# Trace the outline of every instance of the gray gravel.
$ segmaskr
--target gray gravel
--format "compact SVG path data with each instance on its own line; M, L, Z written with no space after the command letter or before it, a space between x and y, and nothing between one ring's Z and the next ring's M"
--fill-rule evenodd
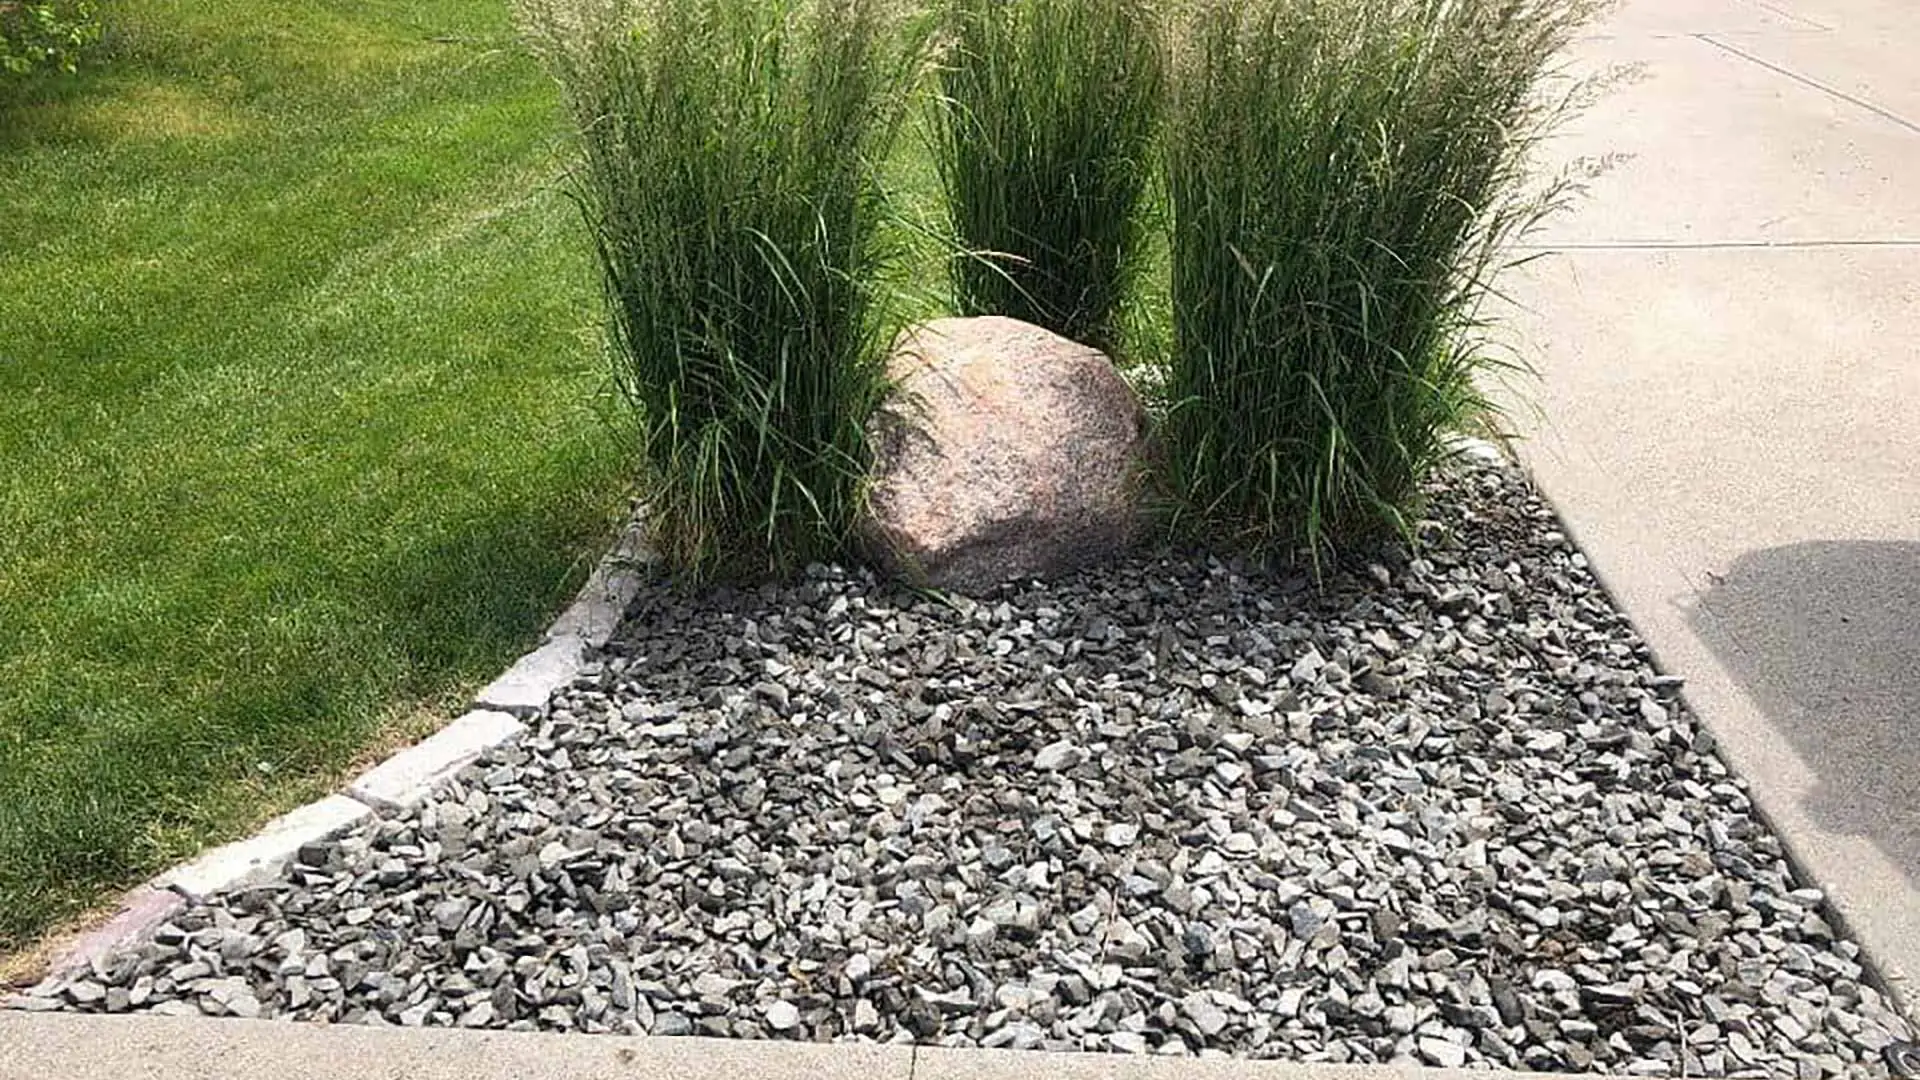
M1778 842L1542 504L1512 473L1479 467L1437 487L1420 554L1335 570L1324 588L1198 556L1161 558L971 601L902 593L860 574L820 567L792 586L642 596L598 668L562 695L529 738L479 764L416 812L305 850L285 882L188 911L147 946L69 984L43 986L37 1007L299 1017L332 1021L816 1039L863 1038L968 1045L1589 1070L1646 1075L1884 1075L1883 1048L1914 1033L1864 980L1856 946L1836 936L1820 893L1793 879Z

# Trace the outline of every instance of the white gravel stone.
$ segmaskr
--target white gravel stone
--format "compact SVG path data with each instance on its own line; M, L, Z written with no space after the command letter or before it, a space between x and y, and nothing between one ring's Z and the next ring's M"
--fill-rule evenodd
M1421 1056L1432 1065L1448 1068L1458 1068L1464 1065L1468 1058L1466 1048L1446 1038L1428 1036L1418 1039L1418 1048Z
M1059 771L1075 767L1087 757L1085 751L1070 741L1062 740L1042 748L1036 755L1033 763L1035 768L1042 771Z
M791 1003L783 1000L773 1002L766 1006L764 1017L769 1028L777 1032L786 1032L798 1026L801 1019L800 1010Z

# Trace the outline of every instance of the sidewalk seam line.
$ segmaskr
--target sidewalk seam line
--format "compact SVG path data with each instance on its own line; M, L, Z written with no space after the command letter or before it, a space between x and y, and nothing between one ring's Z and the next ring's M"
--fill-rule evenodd
M1820 31L1831 32L1834 28L1817 21L1786 10L1764 0L1748 0L1756 7L1791 21L1800 23L1807 27Z
M1819 91L1867 110L1902 127L1915 134L1920 134L1920 126L1892 111L1798 73L1790 69L1766 60L1719 40L1710 34L1700 33L1693 36L1698 40Z

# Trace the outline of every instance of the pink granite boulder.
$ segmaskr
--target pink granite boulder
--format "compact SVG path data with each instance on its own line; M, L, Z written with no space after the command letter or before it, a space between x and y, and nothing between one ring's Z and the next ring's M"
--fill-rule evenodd
M1008 580L1048 576L1113 559L1139 536L1142 479L1147 457L1147 420L1138 398L1102 353L1029 324L1003 317L936 319L902 336L889 363L899 390L874 423L874 479L862 533L882 564L914 583L962 591L983 590Z

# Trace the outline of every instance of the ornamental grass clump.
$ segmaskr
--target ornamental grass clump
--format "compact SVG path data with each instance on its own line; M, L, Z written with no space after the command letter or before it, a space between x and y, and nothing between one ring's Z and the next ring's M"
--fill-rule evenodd
M1147 0L945 0L947 53L941 71L935 153L955 240L963 252L952 263L956 303L963 315L1002 314L1040 325L1071 339L1110 349L1114 346L1116 316L1140 268L1147 229L1142 211L1155 167L1154 144L1165 91L1164 41L1155 9Z
M656 544L667 564L690 576L775 573L840 552L849 534L868 460L864 430L886 387L877 286L886 257L883 203L874 168L896 132L911 94L917 57L896 0L525 0L520 20L563 88L585 148L574 187L594 244L612 317L618 380L638 410L643 489Z
M1494 417L1479 377L1506 362L1487 349L1479 308L1511 242L1562 200L1568 184L1528 185L1528 154L1566 111L1564 101L1538 92L1556 54L1597 11L1598 0L1200 0L1183 28L1169 136L1174 346L1165 386L1167 466L1185 524L1247 546L1320 556L1344 545L1411 529L1423 479L1447 456L1452 433L1485 425Z

